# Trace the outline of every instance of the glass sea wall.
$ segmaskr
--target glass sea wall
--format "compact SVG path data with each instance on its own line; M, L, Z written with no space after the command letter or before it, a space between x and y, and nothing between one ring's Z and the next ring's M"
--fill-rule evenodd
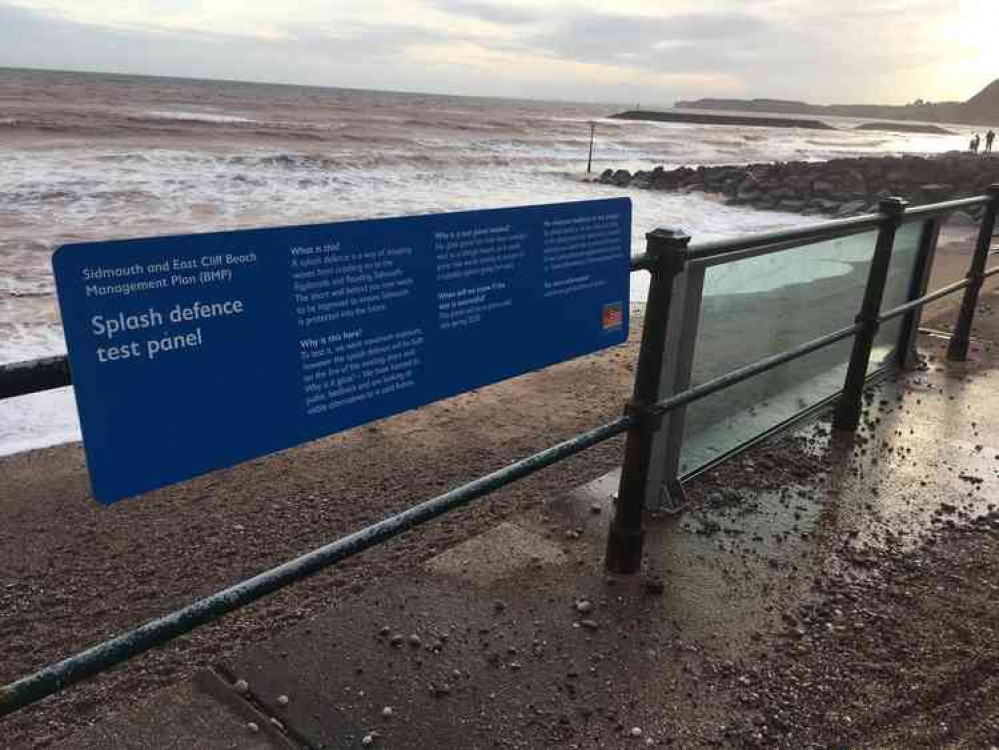
M690 384L695 385L852 324L862 301L878 231L863 233L704 268L702 300ZM852 347L852 339L846 339L687 406L680 464L680 476L693 472L841 390ZM886 293L886 303L908 293L908 279L902 278L907 267L911 276L914 249L911 262L907 253L893 264L892 294ZM912 242L906 226L900 233L900 245L915 247L919 238Z
M916 222L901 226L896 233L891 260L883 296L881 311L887 311L908 301L911 284L925 222ZM905 317L899 317L882 324L875 338L868 367L868 374L872 373L892 359Z

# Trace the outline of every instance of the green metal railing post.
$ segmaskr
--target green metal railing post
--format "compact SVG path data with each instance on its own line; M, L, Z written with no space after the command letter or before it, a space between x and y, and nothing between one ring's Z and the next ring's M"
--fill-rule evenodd
M878 319L889 269L896 232L901 223L907 202L899 198L888 198L879 202L879 210L885 219L879 231L862 303L856 321L862 326L856 335L845 381L842 395L836 405L833 422L834 429L854 431L860 422L863 393L873 343L879 327Z
M652 407L658 400L664 364L668 318L673 293L674 279L683 269L686 249L691 237L681 232L665 229L658 229L647 234L647 254L652 257L650 286L646 306L641 346L638 358L633 396L626 407L626 413L637 417L638 421L628 432L615 515L609 529L605 562L608 571L632 575L640 569L644 537L643 516L655 434L661 427L662 415L653 413Z
M965 290L956 327L948 347L947 358L952 361L966 361L974 315L980 291L984 280L984 273L999 206L999 184L993 184L987 191L990 198L983 214L976 248L967 277L971 283Z

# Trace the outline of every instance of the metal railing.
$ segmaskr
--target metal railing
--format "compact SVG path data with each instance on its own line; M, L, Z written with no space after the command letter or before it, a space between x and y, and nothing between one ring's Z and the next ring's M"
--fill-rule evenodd
M97 645L0 688L0 718L101 672L385 541L622 433L628 433L618 498L607 541L606 565L610 571L625 574L637 573L642 559L644 509L657 504L662 486L673 492L681 490L675 470L664 471L660 461L670 437L662 420L690 404L777 367L853 337L854 345L843 389L838 395L833 426L842 430L855 430L860 416L872 342L880 323L902 317L897 364L909 366L921 307L947 295L964 290L958 321L947 350L950 360L966 359L974 313L983 280L999 272L999 267L986 269L999 201L999 186L992 186L987 195L907 210L900 199L883 200L878 214L813 225L807 227L691 246L688 235L661 229L647 234L647 252L632 259L632 272L647 271L651 277L633 395L621 417L470 482ZM692 356L689 345L671 353L670 313L679 275L690 265L737 260L876 229L878 236L861 306L854 323L691 387L679 388L664 365ZM977 243L966 279L927 294L927 281L941 223L950 211L985 205ZM912 220L925 222L907 301L889 310L880 309L896 230ZM66 386L72 381L65 357L0 366L0 399Z

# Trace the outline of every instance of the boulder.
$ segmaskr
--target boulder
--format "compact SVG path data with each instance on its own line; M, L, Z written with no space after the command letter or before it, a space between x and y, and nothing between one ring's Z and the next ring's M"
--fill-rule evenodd
M849 170L843 177L841 181L841 190L856 196L865 195L867 191L866 181L863 174L856 170Z
M852 201L842 204L835 212L837 217L844 217L861 213L867 207L867 202L861 200L859 201Z
M737 178L730 178L725 180L722 187L722 192L727 195L732 196L736 195L742 182Z
M612 184L619 187L627 186L631 180L631 175L628 170L620 169L613 173L611 180Z
M758 183L754 180L748 178L742 182L736 193L738 198L745 201L754 200L760 196L761 192Z
M926 184L918 186L926 202L938 202L947 200L954 196L956 190L955 185L938 183Z
M804 211L806 207L806 201L798 199L785 199L778 202L777 206L778 210L795 213L800 213Z
M820 198L812 201L811 205L818 209L824 213L832 213L838 211L841 205L839 202Z
M601 174L599 178L599 182L606 184L612 183L614 172L614 170L608 168L604 170Z
M657 173L654 171L652 175L652 187L658 190L671 190L675 189L677 184L675 176L670 172L661 172Z
M818 195L828 195L834 192L836 188L833 183L823 179L815 180L812 184L812 192Z

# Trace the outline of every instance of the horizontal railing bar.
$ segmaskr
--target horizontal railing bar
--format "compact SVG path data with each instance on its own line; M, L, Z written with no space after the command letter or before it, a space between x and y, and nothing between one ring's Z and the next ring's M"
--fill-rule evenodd
M624 432L638 422L637 416L622 416L613 421L560 443L394 515L290 561L266 571L54 664L0 688L0 717L10 714L84 679L105 671L113 666L170 641L225 614L262 598L290 584L304 579L348 558L496 490Z
M903 315L909 312L946 296L952 294L965 288L971 284L971 280L967 278L941 288L931 293L881 313L878 318L878 322L884 322Z
M991 199L986 195L972 197L907 208L903 217L903 223L918 219L925 219L936 215L948 213L965 208L971 208L986 204Z
M657 414L664 414L703 398L769 370L855 335L863 327L859 322L842 329L794 347L782 353L768 357L693 387L681 393L658 402L652 406L652 411Z
M850 227L824 233L821 238L810 237L790 239L786 241L773 243L700 258L695 258L688 261L688 267L694 267L702 266L707 267L726 264L746 259L797 248L813 244L817 241L824 241L861 234L865 233ZM872 250L874 242L872 237Z
M965 278L937 290L924 296L901 305L884 312L878 318L879 322L884 322L899 316L968 287L974 281L969 278ZM999 266L983 271L983 277L988 278L999 273Z
M71 378L67 357L63 355L0 365L0 400L71 385Z
M630 257L630 269L632 273L644 270L648 271L652 269L656 263L654 256L646 252L636 255Z
M766 246L801 240L820 240L828 236L842 236L859 233L879 227L886 219L878 213L830 221L798 228L779 230L734 238L724 239L691 245L686 252L686 259L690 261Z

